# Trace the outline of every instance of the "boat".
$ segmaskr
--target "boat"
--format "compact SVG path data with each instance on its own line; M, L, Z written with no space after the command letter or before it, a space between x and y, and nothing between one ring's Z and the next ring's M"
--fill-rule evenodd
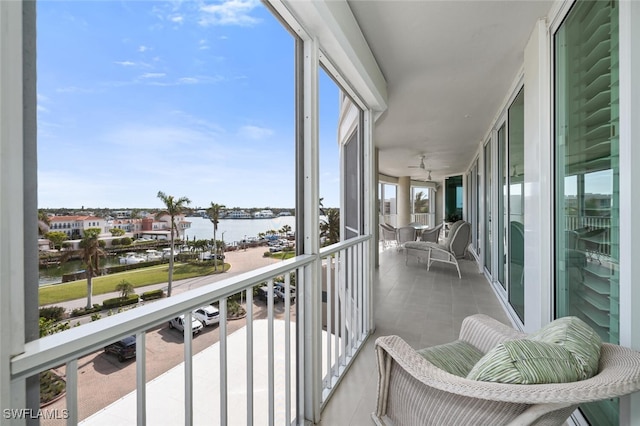
M235 210L228 212L226 216L223 217L226 219L250 219L254 217L250 214L250 213L243 210Z
M147 261L146 260L146 258L139 255L134 252L128 252L123 256L119 257L119 263L122 264L135 264L139 263Z
M270 210L269 210L265 209L267 210L262 210L255 213L254 213L253 217L256 219L260 219L273 218L275 217L274 213Z
M147 250L146 251L146 260L148 261L161 260L163 256L162 257L162 253L157 250L151 249Z

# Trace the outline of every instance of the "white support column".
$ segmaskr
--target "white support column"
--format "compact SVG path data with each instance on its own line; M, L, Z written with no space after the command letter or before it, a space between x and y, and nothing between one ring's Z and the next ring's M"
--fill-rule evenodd
M411 182L410 177L406 176L398 177L397 196L397 227L406 226L410 222L411 208Z
M619 159L620 163L619 186L620 198L620 344L640 350L640 289L638 285L640 274L640 246L638 242L640 238L640 199L638 195L638 182L640 182L640 147L637 142L640 138L640 122L638 118L640 114L640 43L640 3L635 1L619 1L619 41L620 119L619 123L620 151ZM636 394L621 399L620 408L620 425L640 424L640 395Z
M317 39L304 41L303 99L304 103L303 179L304 197L304 254L319 254L319 239L319 138L318 115L319 108L318 93L319 58L320 53ZM305 401L299 401L299 408L303 409L304 420L316 423L320 420L321 382L321 286L321 269L318 261L304 268L304 308L303 325L299 330L298 337L303 353L298 355L298 359L303 359L304 367L302 382L299 381L299 390Z
M10 408L26 408L25 387L24 379L11 384L10 360L12 355L23 352L25 335L24 320L24 248L24 138L23 101L24 97L23 50L23 3L18 1L1 1L0 6L0 325L0 391L1 409ZM8 424L10 420L0 415L0 425Z

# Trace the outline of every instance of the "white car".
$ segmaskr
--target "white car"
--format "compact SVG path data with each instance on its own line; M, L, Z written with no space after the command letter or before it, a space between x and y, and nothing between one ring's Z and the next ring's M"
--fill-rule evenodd
M175 328L180 331L184 333L184 326L185 318L183 314L181 316L174 318L169 321L169 328ZM195 335L203 330L203 325L201 321L196 318L192 315L191 319L192 321L192 333Z
M192 312L192 316L198 319L205 326L211 325L219 323L219 310L211 305L209 305L198 308Z
M275 283L274 286L274 296L283 301L284 303L286 296L285 287L283 283ZM289 293L290 299L292 303L295 303L296 294L296 290L295 286L291 285L290 284Z

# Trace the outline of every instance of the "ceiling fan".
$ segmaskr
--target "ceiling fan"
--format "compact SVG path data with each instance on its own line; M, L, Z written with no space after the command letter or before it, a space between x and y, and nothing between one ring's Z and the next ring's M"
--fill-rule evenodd
M418 168L424 170L426 170L426 166L425 165L424 160L426 156L425 155L421 155L420 157L420 161L419 165L415 166L409 165L408 168Z

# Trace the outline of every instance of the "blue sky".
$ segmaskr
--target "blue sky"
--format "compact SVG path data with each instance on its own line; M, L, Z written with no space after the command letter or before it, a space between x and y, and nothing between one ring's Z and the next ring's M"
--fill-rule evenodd
M294 207L294 39L262 4L254 0L157 2L151 1L65 1L43 0L38 2L38 151L39 207L147 208L162 207L157 192L189 197L193 206L208 206L211 201L231 207ZM322 72L321 91L321 193L326 207L339 205L339 175L336 130L338 114L338 88Z

